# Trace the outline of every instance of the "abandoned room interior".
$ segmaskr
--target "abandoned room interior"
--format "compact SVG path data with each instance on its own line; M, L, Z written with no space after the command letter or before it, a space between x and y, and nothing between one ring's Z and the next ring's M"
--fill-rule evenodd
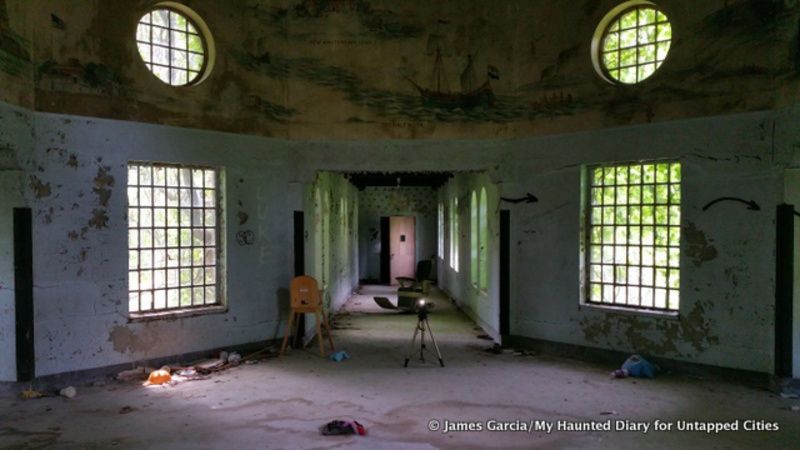
M642 448L796 448L800 425L800 2L785 0L503 0L174 0L0 0L0 448Z

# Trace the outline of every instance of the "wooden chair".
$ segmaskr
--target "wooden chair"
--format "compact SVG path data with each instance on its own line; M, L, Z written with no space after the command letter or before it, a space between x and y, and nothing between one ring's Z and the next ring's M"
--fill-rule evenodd
M316 333L321 355L325 357L323 338L321 328L323 325L326 330L331 349L332 351L334 347L331 335L329 323L327 319L327 315L324 309L317 282L313 277L307 276L299 276L292 279L290 287L291 309L284 339L279 354L283 354L288 343L290 334L293 334L293 329L299 321L294 319L300 314L311 313L315 313Z

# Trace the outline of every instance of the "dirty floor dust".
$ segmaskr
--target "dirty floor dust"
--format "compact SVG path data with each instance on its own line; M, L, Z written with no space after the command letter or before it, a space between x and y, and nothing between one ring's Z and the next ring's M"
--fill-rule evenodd
M655 380L609 379L610 367L602 367L560 358L487 353L492 343L478 338L483 332L439 294L434 294L437 305L429 320L447 365L443 369L433 360L425 365L413 360L408 368L403 368L417 316L382 311L371 299L374 294L396 299L385 288L363 287L360 295L353 296L337 317L334 338L337 349L346 350L352 358L339 364L320 357L315 345L251 365L242 365L201 380L168 387L143 387L138 384L112 382L104 386L79 386L75 399L55 397L34 400L0 397L0 448L47 448L72 449L147 448L193 449L232 448L357 448L370 449L494 448L791 448L800 434L800 414L790 408L799 403L754 388L668 375ZM428 429L430 421L475 421L485 427L490 419L513 421L641 421L727 421L751 419L777 423L781 431L708 434L700 432L565 432L433 432ZM333 419L356 419L368 429L368 436L321 436L317 428Z

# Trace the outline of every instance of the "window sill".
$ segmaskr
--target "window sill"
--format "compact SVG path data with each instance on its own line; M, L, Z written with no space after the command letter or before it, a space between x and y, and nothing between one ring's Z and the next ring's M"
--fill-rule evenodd
M185 318L204 315L217 314L223 314L228 312L227 306L219 305L213 305L213 306L193 308L189 309L147 313L130 313L128 320L128 323L132 323L159 320L172 320L180 318Z
M585 308L591 310L595 310L610 313L648 317L673 320L679 320L679 311L664 311L645 309L638 309L615 306L590 303L579 303L578 310Z

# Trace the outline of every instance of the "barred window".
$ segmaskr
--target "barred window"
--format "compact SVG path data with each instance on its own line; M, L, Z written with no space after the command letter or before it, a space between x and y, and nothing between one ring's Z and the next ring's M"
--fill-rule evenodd
M134 313L147 313L217 305L222 304L220 266L221 249L219 217L220 185L220 171L216 168L137 162L128 163L129 283L129 312Z
M480 195L475 191L472 192L471 201L471 222L470 226L471 238L471 281L474 287L484 291L488 288L488 260L487 256L488 238L487 209L487 196L485 188L481 188Z
M206 41L198 26L191 18L179 11L169 8L157 8L144 15L140 20L137 28L136 39L139 53L149 70L163 82L173 86L181 86L195 83L199 80L206 69L206 62L207 46Z
M438 213L437 217L438 223L437 255L444 260L444 243L445 239L444 232L444 207L443 203L439 202L438 207Z
M646 162L640 163L611 165L589 168L586 240L587 302L626 307L676 311L679 307L680 276L681 202L681 164L677 162Z
M672 27L666 15L651 5L638 5L626 9L615 17L604 32L600 47L600 59L604 73L613 80L626 84L636 84L652 76L665 60L670 49L672 37Z
M457 273L459 270L459 227L458 204L458 197L453 197L451 201L450 210L450 265Z

